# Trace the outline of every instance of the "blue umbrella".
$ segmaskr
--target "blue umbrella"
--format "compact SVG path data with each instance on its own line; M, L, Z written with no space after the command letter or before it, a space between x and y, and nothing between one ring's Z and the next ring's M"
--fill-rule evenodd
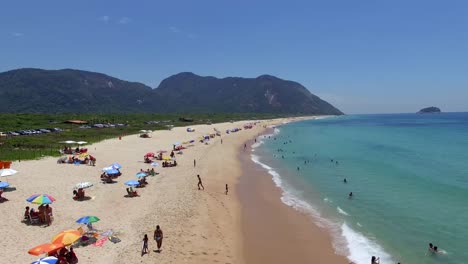
M123 166L117 163L112 164L110 167L112 167L114 169L121 169L122 167Z
M157 167L160 165L158 163L154 162L150 164L152 165L150 166Z
M31 263L32 264L56 264L58 260L56 257L45 257Z
M133 186L131 187L135 186L138 186L139 184L139 182L135 180L131 180L124 183L124 184L128 186Z
M140 172L136 174L136 177L139 178L149 176L144 172Z
M76 221L77 223L82 224L87 224L97 222L100 220L98 217L94 216L85 216L81 218Z
M8 187L10 185L6 182L0 182L0 189Z
M118 170L114 169L109 169L111 170L106 170L105 172L110 175L114 174L118 174L120 172Z

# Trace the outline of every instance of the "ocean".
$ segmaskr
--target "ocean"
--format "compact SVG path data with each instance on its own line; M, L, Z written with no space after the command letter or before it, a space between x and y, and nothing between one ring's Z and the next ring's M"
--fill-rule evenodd
M411 114L357 115L325 118L286 124L275 129L273 134L260 137L252 150L252 160L268 170L276 184L283 189L282 201L286 204L313 216L318 225L330 229L337 252L347 255L350 260L358 264L368 264L373 255L379 257L382 264L393 263L468 263L468 113L443 113L439 114ZM440 253L434 255L428 251L428 243L438 246ZM349 198L350 191L354 195Z

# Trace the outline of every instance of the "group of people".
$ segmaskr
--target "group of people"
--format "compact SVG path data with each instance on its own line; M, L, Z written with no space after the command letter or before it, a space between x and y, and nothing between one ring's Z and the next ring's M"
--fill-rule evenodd
M85 198L85 192L83 188L79 188L78 190L73 190L73 199L76 200L81 200Z
M63 163L72 164L86 164L91 166L95 166L96 164L96 159L94 156L88 155L83 159L77 158L79 157L72 156L59 158L57 161L58 164L65 164Z
M177 161L175 160L172 161L174 162L168 161L163 161L162 163L162 167L173 167L177 166Z
M135 197L139 196L136 190L135 192L132 187L128 187L130 188L126 188L126 190L129 198L130 197Z
M157 225L155 230L154 233L153 237L157 244L157 250L156 252L160 253L161 251L162 244L164 235L163 236L163 232L161 229L159 225ZM148 236L149 235L145 234L143 240L142 256L145 254L149 253L148 248Z
M63 150L62 148L62 153L65 154L73 154L86 153L87 151L87 149L85 148L81 148L77 147L74 149L70 147L64 146Z
M36 223L41 224L45 224L48 226L52 223L53 219L52 207L49 206L49 204L41 204L36 211L34 208L30 208L28 205L25 209L24 216L24 220L29 223L34 224Z

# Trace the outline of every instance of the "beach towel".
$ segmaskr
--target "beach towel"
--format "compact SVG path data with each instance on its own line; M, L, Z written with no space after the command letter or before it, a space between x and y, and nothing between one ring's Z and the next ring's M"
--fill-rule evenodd
M103 238L98 240L92 245L98 247L102 247L107 240L107 237L105 237Z

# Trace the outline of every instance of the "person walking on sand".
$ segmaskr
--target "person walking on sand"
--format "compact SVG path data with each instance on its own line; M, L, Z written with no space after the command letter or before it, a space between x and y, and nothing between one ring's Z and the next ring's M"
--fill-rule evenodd
M143 246L141 255L143 256L144 254L148 253L148 237L146 233L144 236L143 242Z
M194 158L193 164L194 162L194 167L196 167L196 160Z
M226 184L225 189L225 193L227 196L228 192L228 184Z
M163 234L162 229L161 231L159 224L158 226L157 224L156 229L154 232L154 239L156 240L157 244L157 252L160 253L161 251L160 249L162 245L163 238Z
M198 185L198 190L200 190L200 186L204 191L204 185L203 187L202 181L200 175L197 175L198 180L198 184L197 187Z

